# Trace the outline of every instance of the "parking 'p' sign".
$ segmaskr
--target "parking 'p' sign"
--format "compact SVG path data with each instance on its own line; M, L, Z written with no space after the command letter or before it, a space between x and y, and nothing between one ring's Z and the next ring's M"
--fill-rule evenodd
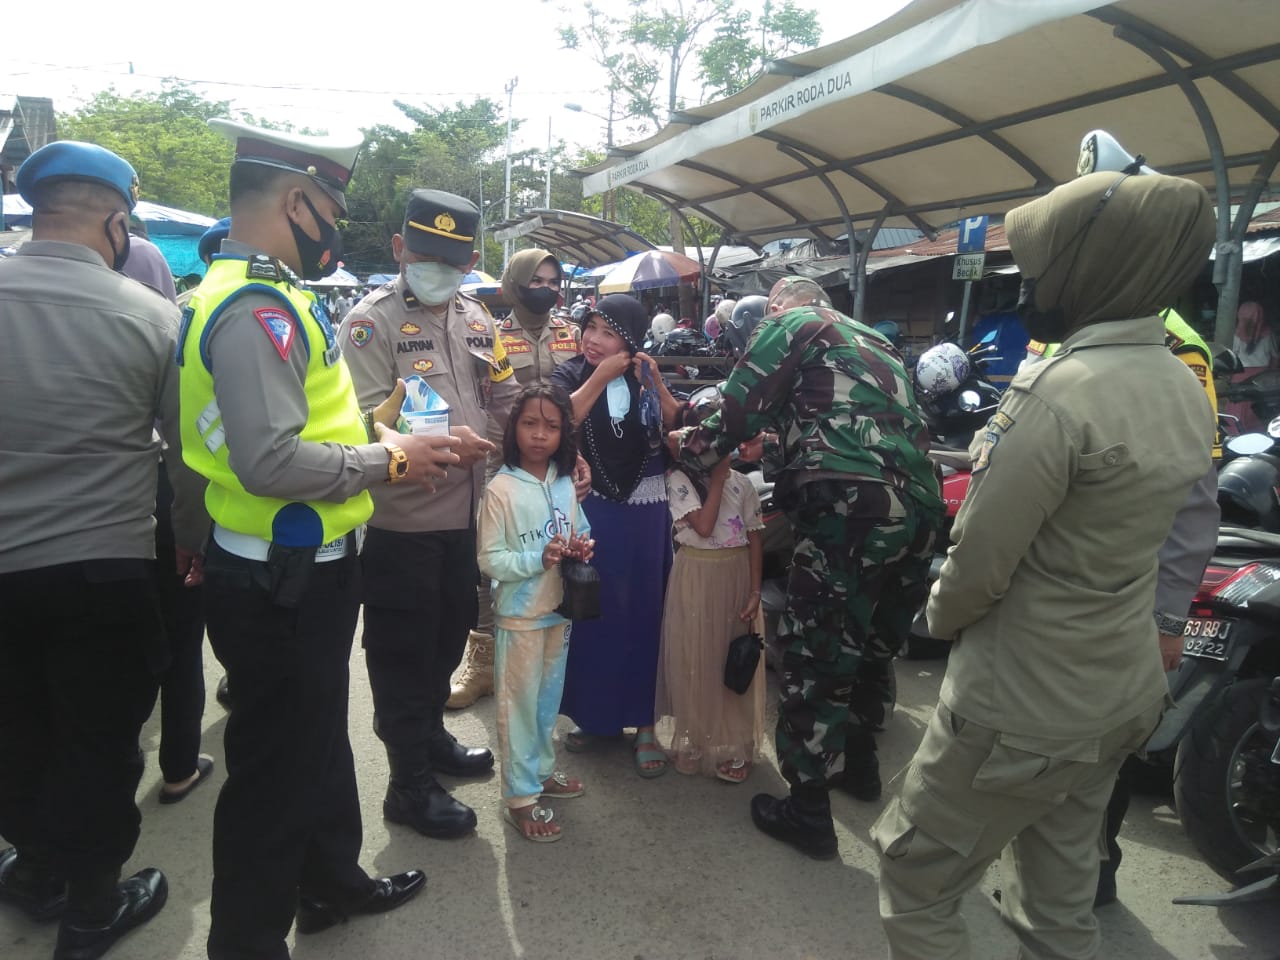
M961 221L960 225L957 249L957 253L975 253L984 251L988 217L984 216L967 218Z

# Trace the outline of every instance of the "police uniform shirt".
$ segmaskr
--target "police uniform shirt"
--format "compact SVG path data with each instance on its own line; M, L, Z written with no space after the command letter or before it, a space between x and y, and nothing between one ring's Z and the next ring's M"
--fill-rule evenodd
M402 275L369 294L350 311L342 326L342 339L362 410L378 405L395 386L396 379L419 375L450 405L450 428L465 425L483 437L490 417L499 430L504 427L520 385L497 338L496 323L480 301L457 294L441 317L417 301ZM405 484L372 488L376 509L370 525L399 532L430 532L468 529L480 499L484 476L483 459L469 469L450 467L444 480L436 480L434 494Z
M522 386L548 381L556 366L580 353L579 332L576 324L555 316L548 317L547 323L535 334L525 329L512 314L499 324L502 343L516 377Z
M40 240L26 242L15 256L0 262L0 314L4 319L5 344L0 350L0 525L0 573L89 559L154 557L155 476L161 445L153 430L157 420L171 451L179 452L178 371L174 363L179 317L174 305L108 267L98 253L77 243ZM208 530L202 507L203 480L182 465L180 457L166 455L175 489L174 522L177 544L197 550Z
M230 301L211 326L205 345L213 374L215 395L222 415L230 467L250 494L290 500L344 501L387 478L388 451L379 443L357 446L302 441L299 436L310 415L304 388L308 359L303 335L297 331L283 348L254 314L256 309L281 307L279 296L247 292ZM220 253L248 259L260 253L255 247L224 239ZM344 362L340 349L342 342L334 328L334 362ZM284 279L283 265L271 261Z

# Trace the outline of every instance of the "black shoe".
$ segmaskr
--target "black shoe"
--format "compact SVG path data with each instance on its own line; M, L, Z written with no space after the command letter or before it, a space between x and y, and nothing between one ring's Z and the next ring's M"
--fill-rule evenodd
M494 766L494 756L488 748L467 748L462 746L451 733L443 732L433 739L428 751L432 772L460 778L479 777L488 774Z
M19 852L13 847L0 851L0 900L6 900L20 907L35 921L43 922L55 919L64 911L66 904L66 884L62 879L43 871L22 869L19 865Z
M398 785L393 781L389 786L383 805L384 818L392 822L408 825L427 837L437 839L451 839L463 836L475 830L478 818L473 810L453 797L433 778L403 786Z
M880 778L877 754L873 751L866 754L845 754L845 771L830 780L831 785L863 802L872 803L878 802L882 795L882 783Z
M1099 875L1093 904L1094 908L1105 906L1114 903L1117 899L1116 870L1110 861L1102 861L1100 865Z
M310 934L322 931L339 923L346 923L352 915L375 914L395 909L414 897L426 886L426 876L421 870L412 870L393 876L374 880L374 889L367 897L353 904L342 904L301 895L296 913L296 929L299 934Z
M232 708L232 700L229 685L229 678L225 673L221 678L217 686L215 694L215 698L219 704L228 709Z
M168 890L166 878L157 868L146 868L118 884L120 901L112 917L102 922L95 922L65 916L59 929L53 960L94 960L107 952L124 934L154 917L166 903Z
M751 816L757 828L772 837L789 844L814 859L827 860L838 856L838 846L825 789L821 789L821 799L816 796L799 798L794 794L780 799L767 794L758 794L751 800Z

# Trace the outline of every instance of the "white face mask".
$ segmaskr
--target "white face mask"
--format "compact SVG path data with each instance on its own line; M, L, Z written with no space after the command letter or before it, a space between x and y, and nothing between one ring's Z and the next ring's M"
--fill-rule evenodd
M407 283L416 298L422 303L429 306L438 306L451 300L461 284L464 274L456 268L446 263L430 261L405 264L405 275Z

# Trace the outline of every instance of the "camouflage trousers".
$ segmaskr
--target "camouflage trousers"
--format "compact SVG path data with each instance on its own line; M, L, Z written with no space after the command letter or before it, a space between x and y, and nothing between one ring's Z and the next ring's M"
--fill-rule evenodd
M891 662L905 640L911 624L927 594L927 573L941 517L886 485L870 483L839 485L823 480L810 497L788 513L796 537L789 577L786 606L777 629L784 653L776 743L781 772L790 784L821 783L844 770L846 753L875 750L873 731L883 726L886 704L892 701Z

